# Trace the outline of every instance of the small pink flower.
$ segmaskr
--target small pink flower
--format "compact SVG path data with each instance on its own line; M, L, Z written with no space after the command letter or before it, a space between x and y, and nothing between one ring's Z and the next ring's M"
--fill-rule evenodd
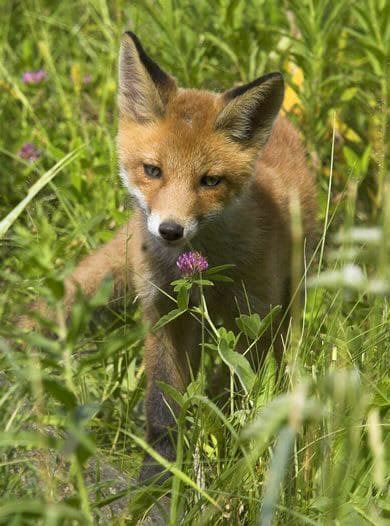
M92 83L92 75L90 74L85 74L83 78L83 84L87 85L88 84Z
M183 253L177 260L177 266L184 277L191 277L196 273L206 271L209 265L206 258L202 256L199 252L191 251L192 252Z
M18 156L30 162L33 162L37 160L41 153L33 143L25 143L20 149L18 152Z
M36 71L26 72L22 74L22 81L27 84L37 84L42 82L47 77L47 73L43 70L40 70Z

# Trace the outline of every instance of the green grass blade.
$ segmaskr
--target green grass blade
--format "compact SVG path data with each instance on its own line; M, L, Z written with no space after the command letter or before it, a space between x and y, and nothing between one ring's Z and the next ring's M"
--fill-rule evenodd
M79 155L80 151L84 146L81 146L69 153L62 159L58 162L48 171L39 178L33 185L28 192L25 198L0 222L0 239L3 237L19 216L41 190L59 173Z

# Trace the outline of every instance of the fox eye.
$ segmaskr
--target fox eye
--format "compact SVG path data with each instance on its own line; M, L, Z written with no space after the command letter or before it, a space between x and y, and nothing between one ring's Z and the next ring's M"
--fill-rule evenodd
M148 176L156 179L161 177L162 173L161 169L157 166L148 164L145 164L143 165L144 169L144 173Z
M216 186L221 182L223 178L218 176L203 176L200 181L201 186L208 187L214 187Z

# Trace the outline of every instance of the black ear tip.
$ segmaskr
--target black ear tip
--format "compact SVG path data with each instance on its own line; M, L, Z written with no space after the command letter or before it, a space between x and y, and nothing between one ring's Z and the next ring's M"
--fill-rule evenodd
M263 77L262 76L263 81L273 80L277 81L281 84L284 84L284 78L281 72L276 71L268 74Z
M143 48L140 41L138 37L131 31L126 31L123 35L123 37L127 37L131 39L135 45L138 50Z
M224 96L226 100L231 100L234 98L243 94L249 90L254 88L258 88L264 84L268 85L267 86L267 90L271 90L275 88L283 94L284 88L284 82L283 75L279 72L272 72L256 79L250 83L242 85L225 92Z
M142 45L138 37L131 31L126 31L123 36L131 39L133 42L137 50L137 51L140 55L144 55L144 53L145 53Z
M284 94L285 88L285 82L282 73L278 72L273 72L269 74L268 74L263 77L262 78L262 82L260 83L266 82L270 88L272 90L276 90L279 94L282 99Z
M129 37L133 40L137 40L138 42L138 37L131 31L128 31L124 32L123 36L127 35Z

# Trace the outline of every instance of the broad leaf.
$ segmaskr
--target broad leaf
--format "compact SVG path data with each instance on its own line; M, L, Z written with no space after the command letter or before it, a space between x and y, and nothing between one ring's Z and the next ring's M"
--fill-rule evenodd
M172 321L179 317L186 312L185 310L175 309L174 309L167 314L161 317L159 321L157 322L153 328L154 332L155 331L161 328Z
M185 311L188 309L189 299L189 292L187 287L186 286L182 286L179 290L177 298L178 307L180 311Z
M249 338L253 340L259 339L264 333L271 324L277 313L280 311L281 307L280 306L276 306L261 320L260 316L256 313L250 315L242 314L240 317L236 318L236 323L239 329Z
M247 359L241 354L235 351L234 350L237 341L232 331L227 331L223 328L219 329L220 339L218 347L218 351L222 359L237 376L242 386L247 393L252 390L256 377Z

